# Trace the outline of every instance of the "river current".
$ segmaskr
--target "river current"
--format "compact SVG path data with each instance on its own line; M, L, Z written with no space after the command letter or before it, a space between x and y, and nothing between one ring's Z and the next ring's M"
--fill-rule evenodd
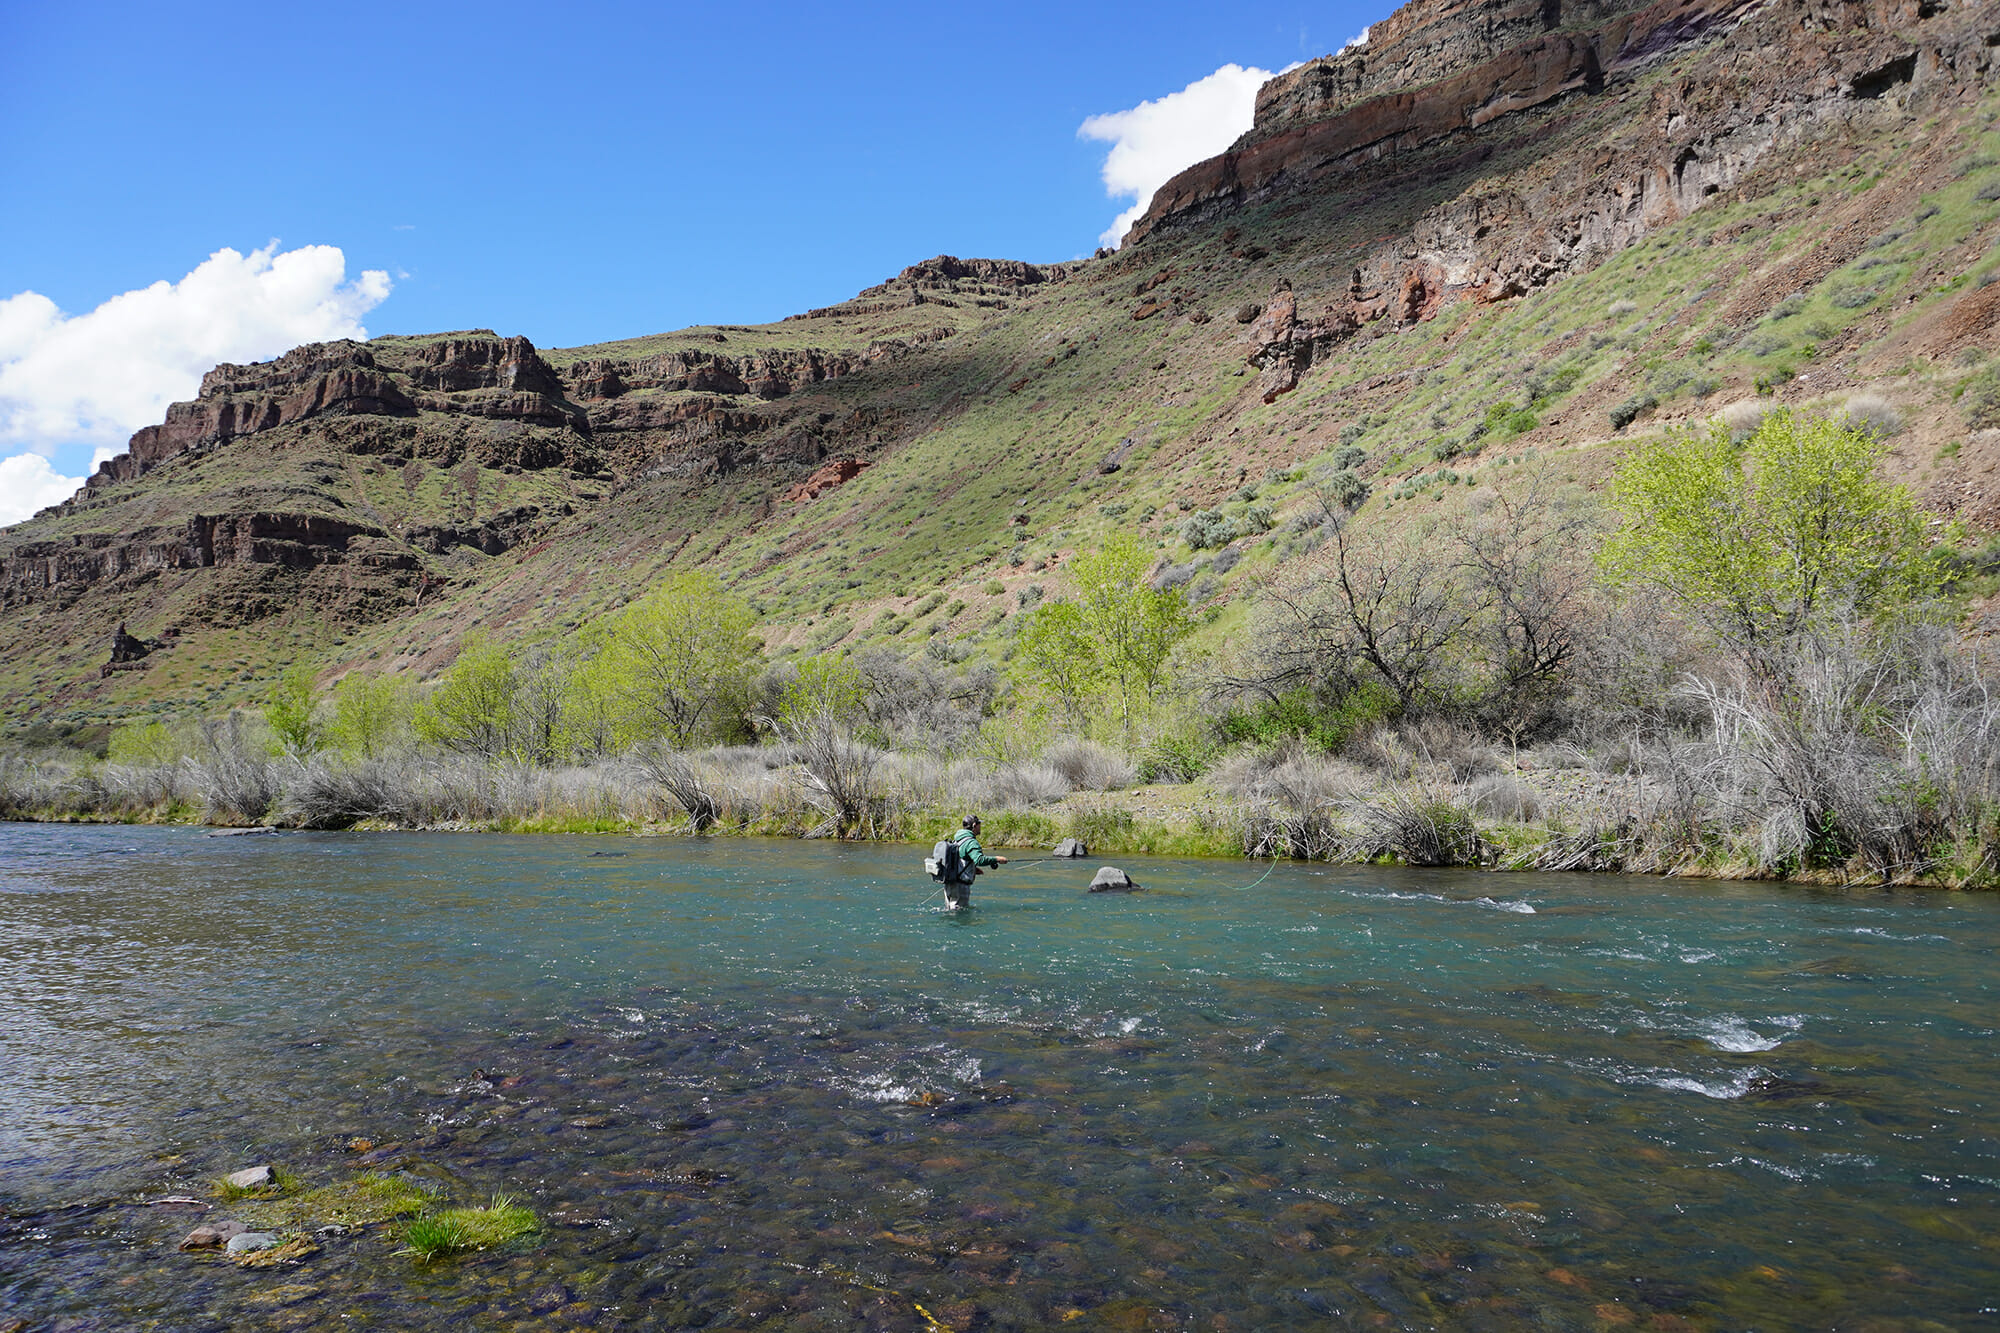
M1277 865L1113 857L1147 892L1087 895L1097 861L1016 863L980 879L971 913L947 914L915 848L756 841L413 835L206 836L201 830L0 825L0 1317L35 1329L784 1328L2000 1328L2000 1083L1994 970L2000 897L1590 877ZM540 1212L546 1230L506 1249L419 1267L382 1233L330 1238L297 1268L253 1272L174 1248L193 1221L229 1215L156 1203L263 1160L319 1185L371 1168L433 1180L467 1203L506 1192Z

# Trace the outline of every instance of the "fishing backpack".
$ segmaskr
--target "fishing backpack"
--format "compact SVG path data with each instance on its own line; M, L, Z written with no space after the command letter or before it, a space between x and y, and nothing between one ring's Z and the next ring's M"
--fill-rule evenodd
M973 877L973 867L966 861L959 843L954 839L947 839L936 844L927 865L934 880L947 885L970 883Z

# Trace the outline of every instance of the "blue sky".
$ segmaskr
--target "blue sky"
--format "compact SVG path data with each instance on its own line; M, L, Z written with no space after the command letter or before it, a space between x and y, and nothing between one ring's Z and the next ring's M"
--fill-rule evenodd
M1078 137L1084 120L1173 94L1230 63L1273 70L1334 50L1386 10L1347 3L946 6L707 5L22 4L0 5L0 176L13 205L0 211L0 298L35 291L37 329L153 283L179 283L219 249L338 247L356 318L373 334L487 326L552 347L638 335L700 322L759 322L843 298L937 252L1052 260L1087 254L1129 201L1108 199L1102 175L1108 144ZM31 447L72 477L87 469L92 440L17 424L0 456ZM387 296L354 297L353 284L370 269L386 275Z

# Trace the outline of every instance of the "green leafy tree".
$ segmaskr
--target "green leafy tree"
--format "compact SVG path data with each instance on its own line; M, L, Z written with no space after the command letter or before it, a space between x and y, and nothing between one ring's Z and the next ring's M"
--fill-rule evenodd
M399 677L351 674L341 680L333 694L328 739L345 754L365 759L377 758L390 749L409 722L414 705L409 685Z
M1014 663L1043 692L1070 725L1080 732L1088 729L1100 670L1096 643L1086 631L1082 611L1069 600L1046 603L1027 616L1017 640Z
M264 718L283 751L299 759L320 749L322 730L315 717L317 702L313 672L303 664L294 664L283 672L273 686L263 709Z
M419 738L447 749L494 758L511 750L517 681L513 662L505 650L476 635L467 637L452 668L415 710L412 724Z
M1083 622L1100 647L1099 656L1108 679L1118 692L1122 718L1129 731L1136 706L1151 706L1164 683L1165 664L1175 645L1191 631L1194 621L1180 589L1155 589L1147 577L1151 561L1146 551L1129 534L1117 533L1097 553L1075 559L1069 570Z
M1030 676L1076 721L1086 717L1103 691L1115 694L1122 726L1129 732L1136 714L1150 709L1164 685L1166 663L1175 645L1192 630L1192 617L1180 589L1155 589L1147 578L1150 562L1147 552L1128 533L1113 534L1099 552L1075 558L1068 570L1075 598L1048 603L1030 615L1015 654Z
M779 725L786 730L795 730L822 716L837 725L852 726L865 712L868 694L867 683L859 669L847 659L828 657L811 657L800 663L794 676L785 683L779 697Z
M1739 449L1723 425L1675 436L1628 454L1612 482L1612 497L1623 524L1603 550L1603 568L1613 584L1647 583L1657 587L1753 660L1760 660L1824 611L1849 609L1868 617L1934 594L1942 581L1942 564L1926 539L1924 517L1907 490L1876 475L1886 443L1842 421L1773 411Z
M616 664L608 649L608 635L603 626L590 626L576 639L574 668L568 673L564 703L565 732L570 753L600 758L619 749L626 739L620 688L616 676Z
M713 575L698 572L673 574L607 625L603 665L623 704L630 739L661 735L679 749L739 727L759 644L750 634L755 617L743 600L727 592Z

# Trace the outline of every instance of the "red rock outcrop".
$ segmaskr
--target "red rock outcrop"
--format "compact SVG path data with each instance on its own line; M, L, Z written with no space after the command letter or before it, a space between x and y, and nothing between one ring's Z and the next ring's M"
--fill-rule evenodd
M802 481L794 484L781 497L781 503L793 504L816 498L823 493L836 488L858 475L868 465L859 459L843 458L823 466Z

